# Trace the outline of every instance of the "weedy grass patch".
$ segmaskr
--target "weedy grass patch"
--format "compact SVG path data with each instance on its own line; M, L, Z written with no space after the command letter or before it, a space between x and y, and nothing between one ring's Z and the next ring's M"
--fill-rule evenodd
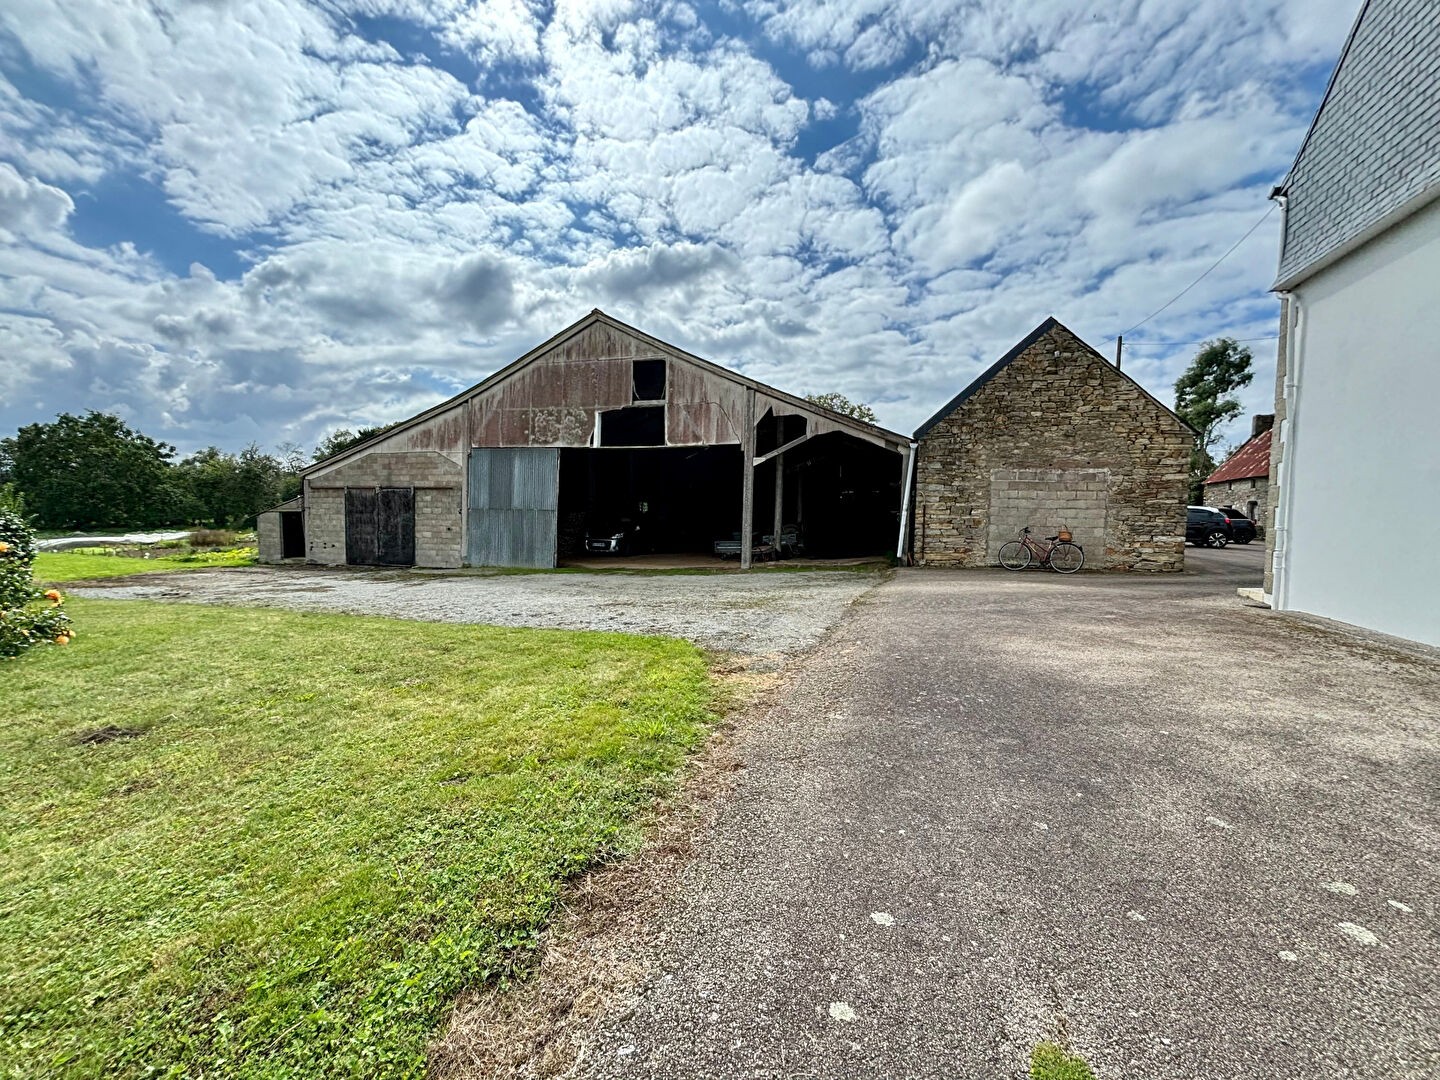
M59 552L39 552L35 558L34 575L36 581L51 584L166 571L194 570L206 567L230 567L255 565L257 550L253 547L236 547L222 550L198 551L182 554L158 554L148 557L123 554L99 548L83 549Z
M1041 1042L1031 1052L1030 1077L1034 1080L1096 1080L1095 1075L1083 1058L1069 1052L1054 1042Z
M7 668L0 765L0 1076L421 1076L428 1042L463 988L522 974L564 879L637 843L640 817L703 735L715 700L704 656L684 641L612 634L492 628L252 609L73 600L84 634L68 649L35 654Z

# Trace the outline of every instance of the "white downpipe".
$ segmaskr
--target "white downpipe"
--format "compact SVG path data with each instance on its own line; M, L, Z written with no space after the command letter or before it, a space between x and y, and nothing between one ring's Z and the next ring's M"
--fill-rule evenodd
M1288 573L1290 520L1293 510L1296 438L1298 429L1300 389L1300 370L1303 353L1302 335L1306 327L1303 305L1298 294L1291 292L1284 295L1288 303L1290 325L1287 329L1285 374L1283 392L1286 407L1280 434L1283 451L1281 457L1279 483L1280 494L1274 524L1276 532L1272 572L1272 607L1276 610L1289 610L1289 580Z
M910 495L913 479L918 443L912 442L909 446L904 480L901 493L902 501L896 557L898 561L904 563L907 531L910 503L911 499Z

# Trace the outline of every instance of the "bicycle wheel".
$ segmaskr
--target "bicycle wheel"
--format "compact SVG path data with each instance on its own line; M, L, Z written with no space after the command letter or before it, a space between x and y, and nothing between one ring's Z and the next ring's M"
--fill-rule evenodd
M1078 571L1084 565L1084 555L1083 550L1080 546L1070 542L1060 542L1052 549L1049 559L1050 565L1057 573L1068 574Z
M1000 564L1006 569L1015 571L1024 570L1031 562L1031 553L1028 547L1018 541L1010 541L1001 546L999 553Z

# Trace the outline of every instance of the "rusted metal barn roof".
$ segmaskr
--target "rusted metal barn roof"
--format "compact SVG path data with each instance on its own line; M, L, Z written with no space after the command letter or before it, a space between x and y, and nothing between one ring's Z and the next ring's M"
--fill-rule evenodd
M1268 477L1270 473L1270 453L1273 433L1268 429L1253 437L1235 452L1203 482L1210 484L1255 477Z

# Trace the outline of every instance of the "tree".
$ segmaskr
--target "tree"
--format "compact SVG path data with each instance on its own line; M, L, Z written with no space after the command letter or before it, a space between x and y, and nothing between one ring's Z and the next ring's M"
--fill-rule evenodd
M819 394L807 394L805 399L812 403L835 412L869 423L876 423L877 418L873 410L867 404L851 402L844 394L836 392Z
M1199 433L1190 461L1190 501L1197 504L1203 497L1204 480L1217 466L1210 452L1219 439L1221 427L1241 413L1242 407L1233 392L1250 384L1253 378L1251 351L1230 337L1205 342L1188 368L1175 385L1176 395L1175 412Z
M238 527L250 524L260 512L292 496L298 489L298 479L279 458L265 453L253 443L235 456L212 446L188 456L175 469L194 506L194 517L217 527Z
M60 414L54 422L28 425L0 443L0 456L6 460L8 476L40 528L151 527L184 520L184 493L173 484L170 465L176 449L133 430L117 416L93 411L83 416Z
M354 431L345 428L339 429L324 438L315 450L313 460L320 461L340 453L357 444L396 426L398 422L389 424L362 428Z

